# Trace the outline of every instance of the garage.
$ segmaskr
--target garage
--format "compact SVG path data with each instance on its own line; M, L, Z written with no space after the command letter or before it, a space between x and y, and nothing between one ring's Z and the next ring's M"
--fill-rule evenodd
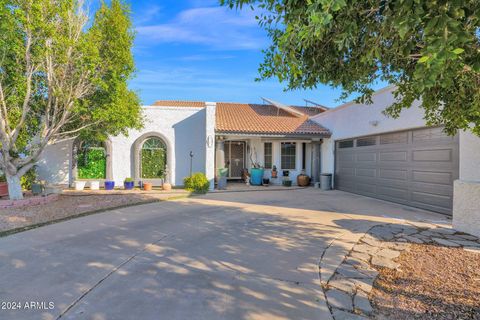
M441 127L426 128L340 140L335 142L335 187L340 190L354 193L425 209L446 214L452 214L453 194L453 181L459 178L459 150L458 136L451 137L443 133Z

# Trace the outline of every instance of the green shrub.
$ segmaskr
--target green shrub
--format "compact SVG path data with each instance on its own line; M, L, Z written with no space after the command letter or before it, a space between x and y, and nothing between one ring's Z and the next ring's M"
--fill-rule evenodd
M35 166L30 169L22 176L20 180L21 184L23 190L31 190L31 185L37 181L37 177L36 168Z
M132 182L135 180L132 178L128 177L124 179L124 182Z
M106 160L105 151L102 149L96 149L87 149L83 154L79 154L78 159L78 166L77 170L79 179L105 179L106 175Z
M205 174L203 173L195 173L190 177L188 177L184 178L184 185L186 190L195 192L200 193L206 193L209 189L210 184Z

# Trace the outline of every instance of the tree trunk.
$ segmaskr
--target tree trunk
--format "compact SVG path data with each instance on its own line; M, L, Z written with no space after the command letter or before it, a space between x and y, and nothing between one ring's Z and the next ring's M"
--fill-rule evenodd
M8 187L9 195L10 200L19 200L23 199L23 194L19 175L10 175L6 172L6 178L8 183Z

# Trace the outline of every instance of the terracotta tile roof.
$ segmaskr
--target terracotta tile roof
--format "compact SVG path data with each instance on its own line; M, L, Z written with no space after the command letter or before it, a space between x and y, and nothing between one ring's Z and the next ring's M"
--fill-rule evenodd
M272 105L247 104L229 103L217 103L216 120L216 130L220 132L229 133L273 134L298 135L312 134L325 135L330 135L329 131L308 118L312 110L303 110L303 106L294 108L306 114L303 116L296 116L284 110L278 108Z
M154 103L153 106L157 106L174 107L205 107L205 102L197 101L185 101L165 100L159 100Z
M290 106L294 109L304 114L303 116L297 116L284 110L278 108L272 105L262 104L227 103L221 102L217 102L216 117L216 131L224 133L266 134L276 135L322 135L329 136L330 132L319 124L309 119L309 117L314 116L324 111L322 108L312 107ZM153 106L194 107L204 107L206 102L192 101L166 101L162 100L154 103Z

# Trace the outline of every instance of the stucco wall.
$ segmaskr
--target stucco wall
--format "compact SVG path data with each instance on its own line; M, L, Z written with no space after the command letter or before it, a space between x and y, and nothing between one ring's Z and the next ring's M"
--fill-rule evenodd
M145 117L144 129L138 130L130 131L127 137L123 136L112 137L112 165L113 177L116 183L120 185L126 177L134 177L133 149L133 145L138 138L148 133L158 133L162 135L167 145L167 157L168 181L177 186L183 184L183 178L189 175L190 165L190 150L194 155L192 168L194 172L201 172L205 173L206 164L205 145L205 132L206 115L205 108L171 107L166 107L148 106L143 108Z
M480 182L476 182L457 180L454 184L453 222L453 227L458 230L475 235L480 237Z
M37 165L37 171L39 179L47 181L51 183L68 185L69 183L70 168L72 147L72 141L66 141L52 145L48 145L43 152Z
M155 133L162 137L167 145L167 168L169 172L168 180L174 185L183 185L183 178L189 175L190 167L190 151L194 153L193 164L193 172L213 173L214 160L207 162L206 145L206 134L214 130L215 109L210 108L207 122L207 113L205 108L147 106L142 108L145 116L144 128L140 130L133 130L126 136L111 137L112 149L111 158L113 179L117 185L122 185L125 178L135 176L133 145L138 138L148 133ZM41 178L56 184L68 184L71 167L71 157L72 143L61 143L47 147L39 164L39 173Z
M460 132L460 171L460 180L471 181L476 181L480 182L480 138L476 136L469 132ZM480 197L478 201L480 204Z

